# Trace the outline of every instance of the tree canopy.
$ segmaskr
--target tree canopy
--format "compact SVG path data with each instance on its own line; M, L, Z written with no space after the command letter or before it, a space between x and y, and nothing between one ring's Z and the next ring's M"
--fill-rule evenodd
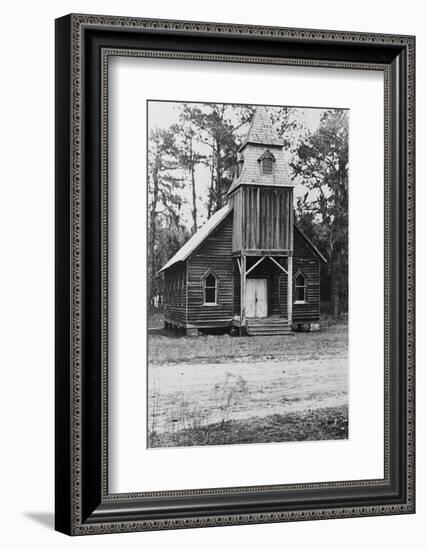
M344 309L347 309L348 265L348 112L344 110L328 110L322 115L319 127L314 133L307 136L299 145L296 159L292 164L295 176L304 184L307 190L303 197L299 197L296 207L296 217L303 229L325 255L328 260L325 279L330 281L329 285L334 317L339 317Z

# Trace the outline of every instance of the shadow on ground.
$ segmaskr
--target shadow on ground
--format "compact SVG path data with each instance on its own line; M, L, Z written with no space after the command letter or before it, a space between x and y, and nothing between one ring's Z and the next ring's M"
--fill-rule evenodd
M53 512L24 512L24 516L42 525L43 526L52 530L54 529L54 516Z
M166 337L174 339L182 337L182 334L175 332L170 331L163 328L153 327L155 328L148 328L148 335L151 336L159 336Z

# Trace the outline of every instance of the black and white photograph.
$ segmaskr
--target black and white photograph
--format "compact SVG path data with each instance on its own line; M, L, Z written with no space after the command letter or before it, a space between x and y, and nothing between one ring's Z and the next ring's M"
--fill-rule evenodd
M348 289L349 130L350 110L345 108L166 101L147 100L147 298L148 354L147 377L147 449L157 448L337 440L349 438Z
M426 400L415 396L426 391L426 338L415 338L426 331L425 253L426 155L415 155L426 147L424 95L426 88L426 34L423 4L360 0L352 5L336 0L293 2L172 1L139 2L106 0L39 2L22 1L3 4L2 115L2 195L1 346L2 360L1 547L7 550L126 550L256 550L283 546L298 550L416 550L425 546L426 488L421 459L426 455Z

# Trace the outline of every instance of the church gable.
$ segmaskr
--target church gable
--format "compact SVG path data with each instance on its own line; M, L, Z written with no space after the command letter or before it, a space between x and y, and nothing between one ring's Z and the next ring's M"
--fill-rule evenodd
M233 277L232 238L233 216L231 210L215 231L207 236L204 241L191 255L187 260L188 286L188 323L203 326L218 326L223 325L227 326L231 323L233 308ZM214 291L215 301L211 300Z
M209 235L213 233L222 222L230 213L232 209L232 205L228 204L211 216L211 217L178 251L160 270L160 273L170 268L175 264L186 260L205 240Z
M204 240L195 251L191 254L191 258L207 256L208 257L221 256L219 257L227 256L231 256L232 252L232 238L233 216L232 209L229 209L228 215L224 218L216 229L210 234Z

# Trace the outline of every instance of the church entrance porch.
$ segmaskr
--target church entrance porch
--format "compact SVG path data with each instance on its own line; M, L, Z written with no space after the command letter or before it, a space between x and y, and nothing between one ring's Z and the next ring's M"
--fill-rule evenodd
M232 323L241 335L282 335L291 333L291 307L288 307L292 283L289 284L289 275L292 271L292 256L275 256L266 255L249 257L243 255L234 259L234 313Z

